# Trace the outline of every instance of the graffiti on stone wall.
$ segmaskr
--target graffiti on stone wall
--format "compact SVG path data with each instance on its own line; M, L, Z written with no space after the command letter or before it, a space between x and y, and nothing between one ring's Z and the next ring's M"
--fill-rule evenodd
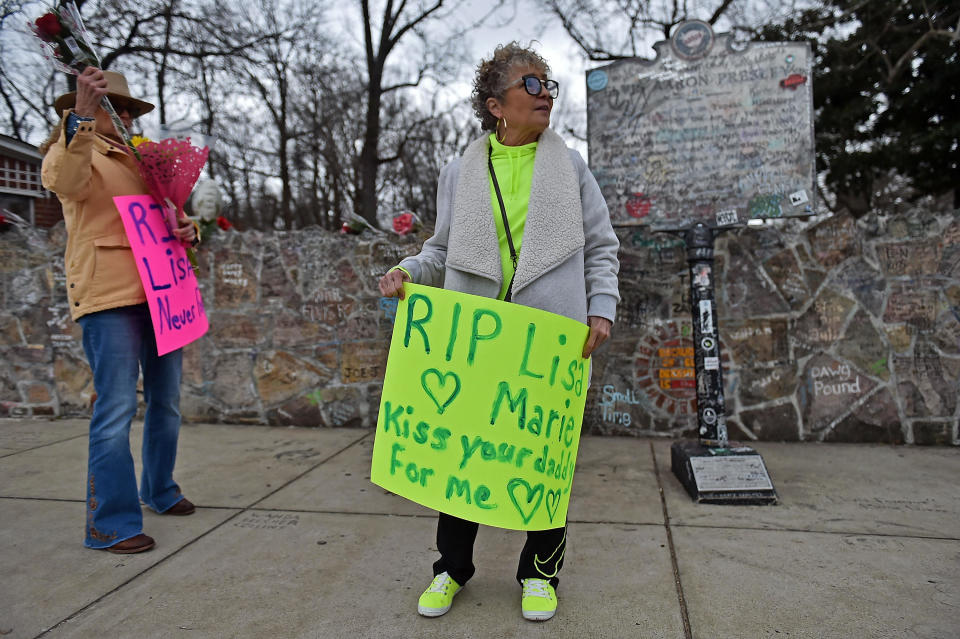
M382 379L387 361L388 347L385 342L356 342L354 343L344 343L342 347L340 375L343 382L348 383L375 381Z
M248 279L244 276L243 265L238 263L223 264L220 268L220 282L226 285L231 286L246 287L249 283Z
M392 325L395 320L399 301L398 298L393 298L381 297L378 302L378 308L383 312L384 318L388 320Z
M791 359L789 350L788 325L786 319L751 319L749 320L734 320L724 324L721 334L722 346L737 364L743 366L753 366L787 362Z
M634 389L630 388L619 390L614 384L606 384L601 388L600 393L599 405L601 410L601 419L606 423L631 427L632 419L629 410L617 410L627 406L634 406L642 404Z
M803 381L798 398L805 425L813 432L824 430L849 411L853 404L877 385L872 380L845 362L840 361L826 355L817 355L810 359L802 374Z
M311 298L303 302L300 307L300 314L312 322L334 325L340 324L350 317L356 305L355 300L344 295L340 289L323 289L314 293Z
M887 301L887 306L883 318L887 324L904 323L914 332L929 332L934 328L939 308L938 292L934 290L923 290L907 284L893 286Z
M938 243L932 243L927 240L918 240L909 242L893 243L885 243L877 245L877 257L884 274L889 277L898 276L913 276L936 273L940 262L940 254L941 248Z
M719 238L713 278L717 281L718 308L712 320L719 325L731 435L775 439L956 443L960 408L960 224L953 213L919 215L886 215L882 232L876 215L859 221L836 215L805 226L727 232ZM217 234L198 252L202 267L200 278L211 319L211 334L186 349L182 409L186 420L326 426L370 426L375 417L387 348L398 301L378 294L376 277L417 248L415 241L334 237L317 229L294 232ZM633 227L617 231L621 240L620 305L611 340L595 355L584 428L595 433L690 435L696 416L689 299L690 282L682 242L674 235ZM89 415L92 384L80 341L80 327L69 318L62 264L63 234L37 255L31 253L41 244L25 242L13 232L0 236L0 338L0 416Z
M817 397L835 395L858 395L862 392L860 375L851 375L851 367L847 364L840 364L834 367L829 366L813 367L809 369L809 377L813 384L813 395Z
M636 370L637 386L646 395L651 405L660 411L669 415L696 414L696 384L693 357L692 328L689 322L661 322L653 331L642 338L637 349Z
M386 240L375 240L370 245L369 254L358 257L358 265L363 276L373 281L379 279L382 275L395 266L405 257L415 252L410 249L409 245L398 245Z

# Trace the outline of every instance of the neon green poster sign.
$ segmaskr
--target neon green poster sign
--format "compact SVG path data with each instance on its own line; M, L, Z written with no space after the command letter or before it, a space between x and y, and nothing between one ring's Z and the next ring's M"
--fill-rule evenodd
M496 300L407 283L405 299L398 304L376 432L371 472L371 482L427 507L483 524L518 530L545 530L565 525L585 403L590 361L581 357L588 326L558 315Z

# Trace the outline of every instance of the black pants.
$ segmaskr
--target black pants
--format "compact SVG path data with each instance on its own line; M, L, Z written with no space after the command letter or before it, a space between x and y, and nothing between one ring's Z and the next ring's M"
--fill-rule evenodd
M480 524L458 518L441 512L438 519L437 536L437 547L442 557L433 564L434 576L446 571L461 587L473 576L475 569L472 559L474 544ZM536 578L547 579L555 588L559 581L557 575L562 567L566 544L566 527L540 531L528 531L526 542L520 555L517 573L517 581L527 578Z

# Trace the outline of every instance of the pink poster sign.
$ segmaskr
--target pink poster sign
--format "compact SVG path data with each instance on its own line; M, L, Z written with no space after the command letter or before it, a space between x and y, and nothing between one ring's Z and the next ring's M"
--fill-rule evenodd
M197 280L183 246L169 230L164 218L163 208L149 195L132 195L113 198L120 213L134 256L149 306L159 355L164 355L201 337L208 329L208 322Z

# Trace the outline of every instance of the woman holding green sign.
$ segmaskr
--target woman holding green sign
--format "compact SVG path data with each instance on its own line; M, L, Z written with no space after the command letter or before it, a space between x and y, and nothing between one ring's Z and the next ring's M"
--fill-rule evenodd
M485 134L439 173L436 230L417 256L408 257L379 280L382 295L404 298L403 285L406 281L513 302L572 318L590 326L582 354L585 359L609 337L618 301L618 244L601 191L582 157L549 128L551 111L558 94L558 82L548 79L549 67L539 54L514 42L497 47L492 57L478 65L471 102ZM419 599L418 612L431 618L448 612L455 595L474 574L473 546L480 525L440 512L436 539L441 558L433 565L434 579ZM516 575L522 587L521 607L524 618L541 622L554 616L558 604L555 590L565 554L567 531L565 527L528 532Z

